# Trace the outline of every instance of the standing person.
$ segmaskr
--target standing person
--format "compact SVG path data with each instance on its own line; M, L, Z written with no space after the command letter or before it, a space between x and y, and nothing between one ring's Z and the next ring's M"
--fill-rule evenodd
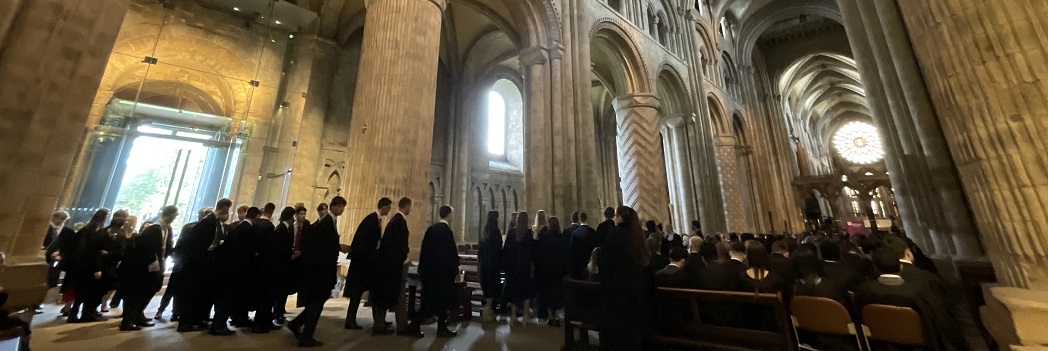
M102 278L98 282L97 290L95 291L98 305L102 313L109 313L106 303L107 299L115 288L119 281L119 268L123 255L127 239L124 228L126 222L129 216L126 210L117 210L113 215L109 226L104 230L98 233L94 240L102 247L101 256Z
M548 326L560 327L559 311L563 306L563 280L569 273L570 243L570 235L561 230L558 217L548 217L548 223L549 229L539 236L535 255L535 283L537 292L539 308L548 312Z
M254 264L256 252L255 223L259 222L258 217L261 211L255 207L250 207L247 212L244 220L231 230L223 241L215 248L215 260L216 286L217 296L215 302L215 315L210 328L210 334L218 336L227 336L236 333L228 328L227 323L235 327L249 327L248 310L254 303L254 298L252 282L254 277Z
M160 261L165 264L168 257L172 257L173 265L168 282L168 285L161 299L159 307L154 317L155 320L161 320L164 312L171 303L177 290L182 283L182 268L181 259L175 253L175 238L169 230L166 248L164 254L164 259ZM206 216L215 210L211 207L207 207L198 211L197 221L189 223L183 226L180 233L179 238L192 231L196 224ZM172 308L171 322L178 321L179 311L179 302L176 301Z
M580 226L580 211L572 212L570 216L571 222L564 230L564 232L570 235Z
M450 206L444 205L439 208L438 213L440 220L428 228L421 244L418 272L422 286L422 302L420 311L416 313L408 329L412 334L421 335L420 326L425 319L431 316L436 316L438 325L437 332L437 338L457 336L457 332L448 329L448 310L454 307L456 300L456 290L455 280L459 272L459 259L454 234L447 221L453 210Z
M232 229L236 228L239 224L245 220L248 211L250 207L245 205L241 205L243 206L238 207L236 211L236 216L237 220L232 222L225 225L225 230L227 233L232 231Z
M318 221L323 218L326 217L329 211L329 207L328 204L324 203L320 203L317 207Z
M535 297L533 277L535 244L534 233L528 226L528 213L520 212L517 216L516 224L511 235L507 239L502 252L502 259L503 271L506 275L504 294L504 300L511 306L510 317L515 325L517 321L516 316L518 310L523 310L523 322L525 326L530 318L530 300Z
M66 248L61 248L61 254L63 258L63 268L66 272L66 277L63 285L70 285L69 293L73 296L73 303L69 312L67 322L76 323L81 321L90 322L101 320L94 310L86 306L92 293L91 289L98 284L94 282L102 278L100 262L100 255L101 247L93 247L91 237L102 228L109 215L109 209L102 208L96 211L89 222L82 228L76 232Z
M345 199L340 196L335 196L331 201L328 212L315 223L312 229L303 234L301 240L300 270L309 274L303 274L298 294L298 306L304 307L303 311L294 319L287 324L287 328L291 330L297 339L299 347L316 347L324 345L314 338L315 329L325 303L330 296L336 282L338 256L340 252L349 252L349 246L340 243L337 227L337 217L342 214L347 203Z
M255 223L252 234L256 256L248 271L253 273L253 289L247 293L255 298L251 307L255 312L251 327L251 333L263 334L282 327L274 325L274 307L275 300L274 288L280 286L282 269L288 266L282 261L291 259L290 245L284 246L282 240L276 237L275 226L272 220L276 205L268 202L263 208L259 218ZM287 214L287 220L293 218L294 212L293 208L288 207L282 211L281 215Z
M295 219L298 208L287 207L282 210L278 219L278 223L266 248L266 258L259 259L265 264L271 267L273 282L266 297L272 302L273 320L274 324L268 325L273 330L277 330L285 323L286 305L288 296L292 290L292 258L294 254L295 228ZM300 207L305 212L305 207Z
M223 223L228 220L232 201L223 198L217 201L214 212L208 214L195 225L190 232L184 233L180 236L176 245L176 253L182 267L181 278L181 288L176 290L175 295L176 305L179 309L180 316L177 331L184 332L199 330L209 330L209 325L204 321L210 314L213 290L214 251L225 238L225 228Z
M74 237L76 233L73 229L64 226L70 216L64 211L57 211L52 215L44 241L45 258L49 268L47 278L47 283L50 290L59 287L59 282L62 269L60 248L67 245ZM42 313L42 305L37 307L37 314ZM67 312L69 307L68 302L62 311Z
M548 230L548 218L546 212L543 210L538 210L536 213L534 226L532 228L536 237L541 236L544 232Z
M604 209L603 213L605 220L598 225L596 229L597 241L597 247L602 246L604 241L607 237L614 229L616 225L612 218L615 216L615 209L611 207L608 207Z
M303 236L312 229L312 224L307 220L308 211L304 206L296 207L296 211L293 231L293 245L291 259L291 276L289 280L288 295L298 293L301 283L301 278L303 275L301 254L302 256L301 245ZM286 314L286 308L281 308L277 315L282 316ZM278 304L278 306L286 306L286 296L283 304ZM277 319L283 319L282 322L287 322L281 316Z
M584 212L579 213L580 226L572 232L565 231L569 240L570 262L569 260L570 267L569 272L572 278L578 280L587 280L589 275L587 271L587 266L590 260L593 250L598 247L600 236L593 228L586 224L587 216ZM606 223L602 223L599 228L604 227ZM601 228L604 230L609 230L609 228ZM613 227L613 222L608 222ZM612 217L614 213L612 210Z
M666 257L669 257L669 252L674 248L678 248L685 249L685 242L683 236L676 233L671 225L665 232L666 233L662 243L661 254ZM659 228L661 232L662 226L660 223Z
M378 201L377 210L364 218L358 226L352 240L349 256L350 262L343 296L349 298L350 302L347 311L344 328L350 330L357 330L364 329L357 323L356 318L362 295L366 291L371 290L374 279L374 268L369 265L376 257L379 243L382 237L382 219L391 212L392 200L384 196Z
M600 337L602 350L606 342L607 350L641 350L643 340L650 318L649 297L651 293L652 284L646 272L645 267L650 258L644 243L646 235L642 229L636 212L630 207L622 206L616 211L615 220L618 226L609 235L601 249L598 266L600 270L598 277L600 285L599 295L605 315L600 330Z
M133 248L134 243L133 238L138 235L137 226L138 221L136 216L128 216L121 230L123 235L115 240L120 240L121 249L125 256L127 252ZM103 308L108 303L110 308L118 308L123 298L123 289L122 289L124 269L123 258L121 258L121 262L117 268L118 274L118 278L114 285L115 290L111 290L103 299ZM103 310L103 312L108 312L108 310Z
M482 322L488 323L496 321L494 310L495 298L501 296L502 292L501 277L499 263L503 242L501 232L499 228L499 211L489 211L478 250L478 270L481 287L485 301L481 313Z
M370 300L372 304L374 323L372 334L377 335L392 334L393 330L389 329L385 321L387 312L396 310L401 297L404 284L403 277L404 270L403 268L409 252L408 241L409 231L405 216L410 215L412 207L412 200L404 196L398 203L398 212L390 219L380 240L376 256L372 264L374 268L375 282L371 290ZM413 333L405 326L398 325L398 330L409 336L420 336L422 333Z
M163 261L167 248L169 235L173 230L170 224L178 217L178 209L174 206L165 206L161 211L161 217L158 221L144 229L141 234L135 237L133 245L129 245L129 249L122 264L122 282L121 290L124 301L124 316L120 326L120 331L127 331L140 330L144 327L151 327L155 324L148 321L144 314L144 310L152 298L161 288L163 277Z

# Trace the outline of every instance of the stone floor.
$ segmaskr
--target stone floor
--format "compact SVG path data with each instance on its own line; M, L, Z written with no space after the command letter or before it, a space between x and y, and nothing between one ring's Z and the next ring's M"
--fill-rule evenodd
M201 332L187 333L176 333L175 328L177 323L160 323L155 327L138 332L121 332L117 329L119 322L119 308L107 314L109 321L89 324L67 324L59 316L59 306L48 305L44 314L34 316L31 349L38 351L63 350L91 351L114 350L261 350L272 351L297 349L291 333L285 329L262 335L241 331L230 337L214 337ZM395 336L371 337L369 331L349 331L342 329L347 302L346 298L328 300L315 337L326 345L315 350L429 350L473 350L477 351L496 350L556 350L561 347L563 338L562 329L541 325L511 326L504 320L498 324L482 324L476 319L458 326L459 336L451 339L438 339L434 337L436 325L422 326L427 337L418 340ZM363 326L368 329L371 324L371 308L360 308L359 316ZM155 312L160 298L155 298L147 311L148 316ZM292 316L301 309L289 311ZM394 320L391 313L386 320Z

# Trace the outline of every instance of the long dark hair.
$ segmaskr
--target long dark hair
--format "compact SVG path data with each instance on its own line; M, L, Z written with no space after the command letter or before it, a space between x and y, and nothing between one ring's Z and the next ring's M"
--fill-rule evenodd
M525 237L533 239L529 234L528 213L526 212L521 212L517 214L516 225L514 229L515 238L519 241L523 241Z
M488 212L483 232L481 239L482 242L492 238L495 236L502 236L498 226L499 220L499 212L494 210Z
M547 219L548 229L547 233L551 235L558 235L562 234L562 230L560 225L559 218L555 217L556 216L552 216Z
M81 230L86 233L91 233L95 232L99 230L103 227L106 220L109 216L110 210L106 208L100 208L95 212L90 220Z
M620 226L627 231L629 248L631 257L636 265L647 266L650 260L650 255L646 249L645 242L646 235L644 231L641 227L639 218L637 212L633 209L627 206L620 206L616 212L622 219Z

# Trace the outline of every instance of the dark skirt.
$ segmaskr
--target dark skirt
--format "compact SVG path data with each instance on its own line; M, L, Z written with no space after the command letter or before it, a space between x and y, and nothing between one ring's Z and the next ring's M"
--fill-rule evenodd
M530 271L512 271L506 273L506 281L503 298L505 302L520 305L526 300L530 300L536 296L535 289L535 284Z
M482 290L485 298L496 298L502 295L503 289L501 279L501 275L497 261L492 263L481 261L478 268L479 270L479 278Z

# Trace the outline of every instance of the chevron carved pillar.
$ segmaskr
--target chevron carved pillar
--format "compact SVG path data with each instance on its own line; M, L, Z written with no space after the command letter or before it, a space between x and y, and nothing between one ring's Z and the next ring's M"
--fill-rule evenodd
M428 211L426 198L430 168L440 31L443 11L447 0L371 0L367 11L357 89L350 126L344 193L348 205L341 221L349 221L351 228L368 213L374 211L378 200L383 196L392 198L395 206L400 197L413 198L413 211L407 218L411 234L409 238L413 256L417 254L423 235L423 218ZM343 242L348 243L352 235L342 235Z
M652 94L634 94L616 98L613 104L616 112L618 132L617 140L619 157L619 170L624 204L633 207L639 214L641 218L665 222L669 220L669 203L665 163L661 149L662 141L659 131L659 99Z
M747 231L746 217L743 202L742 184L740 184L739 167L737 160L736 149L737 144L735 136L729 135L720 135L716 137L716 152L721 175L722 191L727 221L727 227L729 232L741 233Z

